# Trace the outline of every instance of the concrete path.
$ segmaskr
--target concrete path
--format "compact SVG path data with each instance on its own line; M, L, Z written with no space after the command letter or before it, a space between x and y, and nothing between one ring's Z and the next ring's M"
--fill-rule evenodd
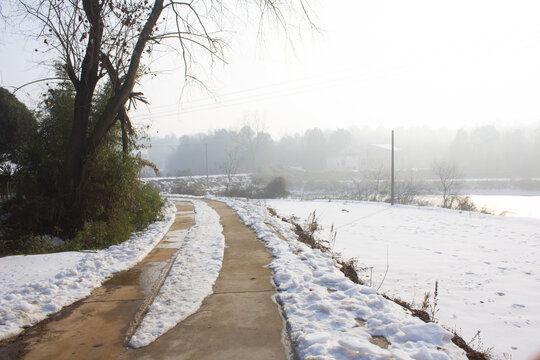
M256 239L254 232L245 226L231 209L221 202L208 201L209 205L220 214L226 245L222 269L214 286L214 293L206 298L198 312L189 317L147 347L139 349L126 349L119 358L124 360L141 359L236 359L287 359L286 351L282 343L283 323L277 306L272 299L275 289L271 282L271 271L265 266L271 262L272 257L261 242Z
M226 244L223 265L215 285L213 294L206 298L200 309L149 346L139 349L126 348L125 343L158 288L177 249L171 246L166 235L162 243L164 247L157 247L140 263L130 270L116 275L86 298L64 309L50 318L27 330L18 337L6 343L0 344L0 359L199 359L287 359L287 354L282 342L283 323L277 306L272 299L275 290L271 282L271 271L265 267L273 258L251 230L244 226L234 212L223 203L210 201L209 205L220 214ZM186 215L186 211L193 211L191 205L181 203L176 206L180 212L170 231L189 228L192 224L192 217Z
M139 264L129 270L118 273L92 292L90 296L71 305L34 326L24 331L21 335L0 344L0 359L116 359L124 349L125 340L144 310L153 299L155 292L164 278L178 248L170 247L168 234ZM193 205L188 202L178 202L176 206L178 211L175 221L169 231L190 228L193 224Z

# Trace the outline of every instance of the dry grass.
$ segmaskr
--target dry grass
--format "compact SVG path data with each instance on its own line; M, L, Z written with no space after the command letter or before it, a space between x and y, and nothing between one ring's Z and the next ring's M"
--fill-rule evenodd
M469 360L487 360L491 358L488 350L476 350L470 347L470 343L466 343L463 338L458 335L454 331L454 336L451 341L457 346L464 350Z
M341 259L339 255L334 253L332 248L335 241L335 232L331 231L332 235L328 242L318 240L315 236L316 232L321 229L318 223L315 210L308 217L304 224L300 224L297 219L293 217L287 218L282 218L282 220L293 225L295 233L298 236L298 240L307 245L313 249L318 249L323 252L331 254L333 258L337 261L340 266L340 271L348 278L356 284L365 285L365 283L359 278L357 270L357 259L354 258L346 260ZM273 208L268 208L268 210L273 216L277 216L277 212Z

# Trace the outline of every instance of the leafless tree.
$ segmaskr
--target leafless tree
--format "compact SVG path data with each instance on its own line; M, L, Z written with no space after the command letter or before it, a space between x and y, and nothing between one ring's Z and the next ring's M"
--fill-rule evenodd
M121 125L124 150L132 130L127 110L139 101L145 102L143 94L134 90L137 79L145 75L156 75L150 68L151 54L158 49L178 51L183 60L186 79L198 81L192 74L192 64L199 56L207 56L213 61L223 61L225 42L221 25L234 12L229 6L239 9L257 10L262 19L268 17L287 27L289 14L298 13L311 24L310 8L305 0L243 0L236 2L220 0L17 0L27 16L33 17L42 25L39 34L48 50L56 52L66 74L75 89L75 106L70 137L63 162L63 182L58 190L64 201L58 217L63 228L81 226L80 205L84 196L81 192L87 169L87 159L92 157L110 130L118 121ZM90 121L93 110L95 92L108 83L112 90L105 107L97 119Z
M458 183L460 176L458 171L455 165L450 163L444 162L435 162L433 168L436 175L438 176L440 188L442 192L442 207L447 208L451 208L456 198L457 192Z
M408 205L416 203L419 192L419 188L418 184L416 180L412 175L408 177L404 177L404 179L396 182L396 203L401 204Z
M362 175L360 181L354 181L356 189L356 194L359 199L367 201L382 201L384 198L387 191L385 188L385 182L388 183L388 175L383 166L382 165L378 165L369 170L366 170Z
M384 195L383 186L383 182L388 179L388 175L383 166L379 165L368 173L369 179L373 182L374 186L374 190L373 199L376 201L382 196Z
M230 149L225 151L227 158L225 162L223 163L222 168L225 173L227 177L226 193L228 193L230 189L233 179L238 169L238 147L234 147L236 148Z

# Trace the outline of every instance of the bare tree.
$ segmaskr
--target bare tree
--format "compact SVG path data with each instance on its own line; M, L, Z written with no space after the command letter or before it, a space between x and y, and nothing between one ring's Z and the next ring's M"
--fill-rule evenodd
M417 182L413 176L408 177L396 182L396 203L401 204L408 205L416 203L419 192L419 187Z
M379 165L374 168L368 173L368 177L374 185L372 197L370 200L379 201L380 197L384 197L383 182L388 179L388 175L383 166L384 165Z
M225 162L222 166L222 169L225 173L227 177L226 194L228 194L234 177L238 169L238 147L234 147L236 148L230 149L225 151L227 158Z
M143 94L134 90L137 79L148 74L156 75L149 67L152 52L157 48L177 51L183 59L186 80L198 81L192 74L192 63L204 53L213 61L224 60L223 50L225 46L221 24L228 15L233 15L226 0L195 0L189 1L161 0L18 0L25 13L38 21L42 26L39 35L49 50L56 52L67 77L75 88L75 110L73 115L72 128L63 163L63 177L58 193L63 200L59 215L59 225L69 231L81 226L81 202L84 195L81 190L86 176L88 162L114 125L119 122L122 130L124 151L133 132L127 110L138 101L145 101ZM269 17L286 27L288 22L286 14L299 13L311 23L306 0L244 0L229 5L249 9L253 7L257 8L261 17ZM94 119L90 118L95 113L94 94L107 83L111 88L111 94L104 108Z
M442 207L447 208L451 208L456 198L457 192L458 183L460 176L458 171L455 165L450 163L442 162L435 162L433 166L434 172L438 176L440 188L442 192Z
M383 166L381 164L377 166L373 166L370 170L366 170L359 181L354 180L356 191L356 195L359 199L367 201L383 201L387 192L386 186L388 185L388 175Z

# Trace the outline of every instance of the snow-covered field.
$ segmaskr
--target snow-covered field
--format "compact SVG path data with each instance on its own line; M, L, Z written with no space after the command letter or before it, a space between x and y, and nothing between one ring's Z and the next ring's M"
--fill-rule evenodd
M171 202L165 208L164 220L151 225L144 231L133 234L130 239L116 246L112 246L107 249L94 252L68 252L42 255L12 256L0 258L0 267L2 271L0 275L0 340L21 332L24 327L30 326L45 318L49 315L72 303L89 295L92 289L99 286L114 273L129 269L145 257L163 237L174 221L176 208Z
M130 341L130 345L134 347L141 347L149 344L187 317L197 311L200 307L204 298L212 293L212 287L216 280L222 265L225 244L219 215L203 201L194 200L195 212L195 225L188 230L177 230L169 232L169 240L179 239L180 248L169 273L157 295Z
M493 352L500 357L505 353L511 355L513 360L528 360L540 353L539 335L540 331L540 220L532 219L500 217L435 208L404 206L391 206L381 203L329 201L299 201L273 200L265 202L284 216L294 215L305 219L314 209L324 229L319 236L327 240L332 223L337 233L335 250L343 253L344 257L357 257L360 265L373 268L373 281L377 287L381 282L388 263L389 271L380 291L417 304L422 301L424 293L433 289L436 280L439 284L439 322L450 328L456 328L467 342L479 329L484 347L494 347Z
M505 216L520 217L527 217L540 219L540 196L501 195L470 195L472 202L479 207L485 207L493 211L497 214L505 213Z
M252 203L237 200L225 199L228 205L234 209L246 225L250 226L273 254L275 258L269 266L274 273L273 277L278 289L277 301L281 304L289 326L291 340L300 359L466 359L465 353L451 342L452 334L434 323L425 323L409 314L401 307L377 294L374 288L354 284L341 273L330 255L310 248L296 240L296 236L291 230L291 225L271 216L265 208ZM280 239L274 231L279 232L286 240ZM389 342L382 341L381 336ZM379 339L379 345L375 344Z

